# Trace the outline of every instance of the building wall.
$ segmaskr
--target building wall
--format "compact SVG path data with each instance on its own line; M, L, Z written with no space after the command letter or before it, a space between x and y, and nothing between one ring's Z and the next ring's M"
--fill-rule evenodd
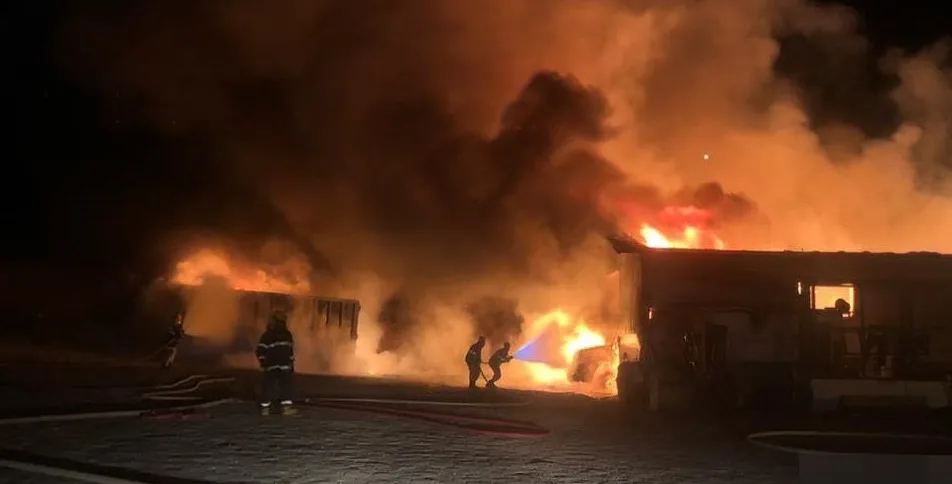
M731 362L793 362L798 360L798 322L796 316L792 314L777 313L769 314L760 322L754 322L752 313L736 312L712 312L708 317L709 323L725 326L727 330L727 360Z
M737 274L686 273L682 270L665 272L649 267L649 272L636 270L643 267L636 258L628 262L633 272L627 279L630 284L622 289L634 325L639 315L646 315L649 307L657 314L679 308L681 320L690 319L695 326L708 319L729 327L730 358L754 361L774 359L788 361L794 357L799 326L798 314L809 301L797 293L797 280L763 277L752 273L742 277ZM853 308L855 316L842 322L842 326L880 327L917 330L928 334L928 360L937 363L952 364L952 285L941 281L917 282L894 282L875 281L855 283L856 297ZM762 330L750 320L755 316L767 322L770 329ZM686 308L691 308L692 316L687 316Z
M636 253L624 253L619 255L619 295L620 313L627 330L633 332L638 332L641 322L641 304L640 300L641 284L641 273L642 275L640 256Z
M952 363L952 285L933 285L929 287L917 287L912 296L911 310L915 327L929 333L929 360L939 363Z
M862 323L866 326L901 327L910 325L908 309L909 302L903 288L894 284L874 283L870 284L859 284L857 290L859 302L857 309L861 313Z
M952 285L940 282L894 283L877 282L857 285L857 303L858 319L862 325L868 327L882 327L918 331L928 335L928 360L939 363L952 363Z
M760 276L756 274L686 273L682 270L662 271L654 268L642 272L640 293L631 292L629 299L633 305L642 305L644 314L650 309L654 322L663 325L677 325L703 335L711 325L724 327L727 331L726 359L730 362L789 363L798 359L799 315L809 300L797 293L797 281ZM678 338L672 338L669 343L678 345Z
M662 307L676 305L688 305L726 308L731 307L749 307L794 308L800 302L796 289L796 281L791 281L754 277L742 279L732 278L718 278L710 275L700 274L684 277L678 274L655 274L650 277L644 277L644 286L641 292L643 303L653 307Z

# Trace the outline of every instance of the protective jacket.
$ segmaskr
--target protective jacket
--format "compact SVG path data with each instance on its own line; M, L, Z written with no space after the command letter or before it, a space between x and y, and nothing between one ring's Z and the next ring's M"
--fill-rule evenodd
M512 356L510 356L507 348L502 348L494 352L489 361L489 365L492 367L499 367L503 363L508 362L512 360Z
M270 328L262 334L256 349L256 355L263 370L268 371L278 370L287 371L293 370L294 354L294 348L293 337L290 331L285 328Z
M475 343L471 345L465 357L465 361L469 366L481 364L482 354L482 347L479 343Z

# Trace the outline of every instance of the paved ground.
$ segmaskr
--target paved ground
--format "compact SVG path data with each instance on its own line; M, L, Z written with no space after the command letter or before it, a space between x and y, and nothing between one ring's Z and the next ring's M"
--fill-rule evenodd
M553 433L545 438L519 439L479 435L451 427L358 412L305 408L299 418L260 418L251 404L236 404L215 409L205 421L157 421L145 419L90 421L5 427L4 447L112 466L125 466L152 473L229 482L293 483L320 482L579 482L713 483L722 482L792 482L797 474L793 457L753 448L741 440L725 438L712 429L694 429L654 423L613 422L611 402L559 402L551 406L541 402L518 410L496 411L517 418L533 416L536 423L549 427Z
M480 394L476 401L532 400L528 406L464 411L530 421L552 430L548 437L526 439L483 435L453 427L369 413L304 407L300 418L260 417L251 403L230 404L212 409L207 420L159 421L140 418L3 426L2 447L97 464L185 478L205 479L219 482L294 483L435 482L439 483L532 482L759 483L796 482L796 460L794 456L756 448L744 441L742 432L733 432L720 425L642 414L621 408L617 402L576 396L502 392L496 395ZM140 387L181 377L190 369L159 376L152 369L81 370L52 366L42 368L0 371L4 385L0 390L1 412L6 414L41 411L40 405L103 402L134 398ZM301 392L324 395L401 398L434 398L451 401L472 399L465 390L362 379L302 378ZM4 473L0 482L35 483L65 481L19 473ZM237 373L238 383L226 387L229 393L251 392L252 374Z
M369 379L305 376L298 377L299 391L306 395L491 402L529 401L524 407L466 409L448 407L449 411L531 421L552 431L547 437L524 439L477 434L460 428L377 414L304 407L300 418L259 417L252 403L236 403L213 408L205 420L163 421L135 418L3 426L0 447L84 462L182 478L203 479L215 482L290 483L436 482L440 483L525 482L764 483L796 482L796 456L754 447L743 439L755 430L821 427L847 429L870 425L865 420L776 420L667 416L623 408L618 402L578 396L509 391L473 395L462 389ZM118 366L44 365L0 366L0 416L47 413L52 405L79 405L88 410L134 400L147 387L176 380L194 372L226 374L235 378L234 382L201 389L205 396L253 397L257 373L188 368L160 372L152 366ZM0 469L0 482L31 484L68 481ZM903 423L936 430L932 421Z

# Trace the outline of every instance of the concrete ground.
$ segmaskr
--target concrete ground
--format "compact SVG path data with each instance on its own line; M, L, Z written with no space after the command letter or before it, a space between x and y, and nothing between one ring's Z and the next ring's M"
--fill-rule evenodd
M479 434L461 428L379 414L337 409L301 407L300 417L260 417L251 401L213 407L204 419L178 421L131 418L5 425L0 447L95 464L181 478L201 479L213 482L288 483L439 482L643 482L647 483L796 482L796 456L754 447L744 440L746 429L710 419L655 415L622 407L617 401L592 399L584 396L507 391L474 394L462 389L367 379L313 376L298 377L298 392L311 396L323 396L493 402L528 401L525 406L470 409L451 407L448 411L530 421L550 430L548 437L524 438ZM55 406L98 411L135 400L144 388L177 379L203 369L185 368L162 372L151 366L80 365L74 364L0 365L0 416L50 413ZM234 382L202 389L206 396L253 397L256 372L215 371L236 377ZM69 482L59 478L0 470L0 482Z
M232 377L232 382L202 386L195 394L206 398L235 397L244 401L214 407L194 420L159 420L137 417L100 420L3 425L0 448L106 467L113 470L160 475L155 482L173 483L172 479L254 483L473 482L642 482L646 483L797 482L797 456L753 446L744 437L754 431L795 429L870 430L910 433L952 433L949 418L842 415L835 418L657 414L624 407L615 400L572 395L511 391L471 393L465 389L380 379L300 375L295 380L301 396L416 400L427 399L448 402L506 403L523 402L523 406L466 408L455 406L442 407L441 412L530 421L551 431L547 436L531 438L481 434L457 427L401 417L343 409L301 407L300 417L260 417L253 403L259 379L258 372L193 366L160 371L154 364L142 365L76 361L0 363L0 418L57 413L156 406L139 398L146 389L199 373ZM71 482L62 478L0 469L0 483ZM433 407L412 406L430 412Z

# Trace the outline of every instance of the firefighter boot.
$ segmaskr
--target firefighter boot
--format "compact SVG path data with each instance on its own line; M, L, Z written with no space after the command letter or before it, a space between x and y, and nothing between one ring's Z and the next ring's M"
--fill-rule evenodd
M270 411L270 406L266 406L262 405L260 408L260 412L262 416L269 416L271 412Z
M298 410L290 406L286 405L282 407L282 415L287 416L295 416L298 414Z

